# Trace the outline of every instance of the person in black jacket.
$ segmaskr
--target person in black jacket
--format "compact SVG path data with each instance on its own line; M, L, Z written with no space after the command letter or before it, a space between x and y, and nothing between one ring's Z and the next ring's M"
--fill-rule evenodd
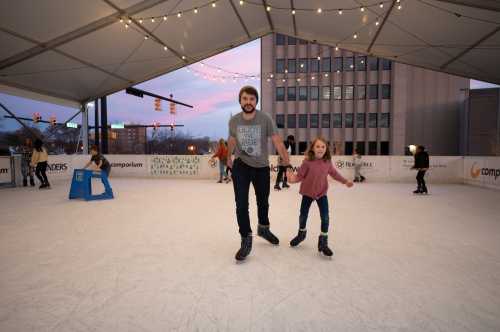
M425 150L425 146L418 146L414 158L415 162L412 168L418 170L416 178L417 182L417 189L412 193L419 194L427 194L428 192L425 181L424 177L426 172L429 168L429 155Z
M278 191L281 190L280 184L282 181L283 185L283 188L288 188L290 187L287 182L287 174L286 176L287 165L285 165L283 160L278 154L278 172L274 189ZM293 135L289 135L284 143L285 147L290 155L294 154L293 152L295 145L294 137Z

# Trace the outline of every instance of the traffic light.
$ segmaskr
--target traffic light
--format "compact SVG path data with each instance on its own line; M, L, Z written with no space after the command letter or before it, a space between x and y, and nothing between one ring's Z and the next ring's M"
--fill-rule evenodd
M159 98L155 98L154 102L155 110L156 111L161 111L161 99Z
M176 113L176 104L174 102L170 102L169 104L170 114L171 114L175 115ZM173 96L174 95L170 94L170 98L173 98Z
M34 113L33 114L33 122L36 123L40 122L42 119L41 115L39 114L41 113L36 112Z
M55 116L51 116L49 120L51 126L54 127L56 126L56 118Z

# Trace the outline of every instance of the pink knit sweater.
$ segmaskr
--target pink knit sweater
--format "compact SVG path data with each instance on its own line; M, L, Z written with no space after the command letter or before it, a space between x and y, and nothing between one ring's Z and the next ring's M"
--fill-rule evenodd
M301 181L300 194L316 199L317 199L327 194L328 188L328 175L344 185L347 181L335 168L331 161L319 160L310 161L305 159L298 170L297 179Z

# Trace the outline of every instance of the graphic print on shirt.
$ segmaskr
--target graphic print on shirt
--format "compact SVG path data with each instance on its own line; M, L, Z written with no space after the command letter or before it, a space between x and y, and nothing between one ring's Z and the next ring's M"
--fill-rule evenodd
M252 126L237 126L237 139L241 146L242 152L246 153L247 155L256 157L261 155L261 125L254 125Z

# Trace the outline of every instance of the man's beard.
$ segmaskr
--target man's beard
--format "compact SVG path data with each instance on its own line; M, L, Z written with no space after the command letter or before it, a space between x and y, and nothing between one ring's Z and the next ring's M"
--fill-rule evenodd
M244 113L249 114L253 113L256 109L252 105L248 104L245 105L241 107ZM246 108L246 106L252 106L252 110L251 111L247 111Z

